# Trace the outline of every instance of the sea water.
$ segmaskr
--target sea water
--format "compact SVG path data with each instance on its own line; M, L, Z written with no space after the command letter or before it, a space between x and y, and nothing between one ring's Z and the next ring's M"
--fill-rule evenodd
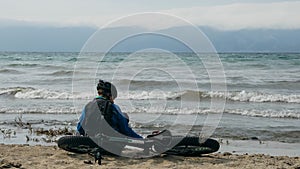
M193 53L175 53L176 57L163 53L138 53L133 56L128 53L111 53L100 59L101 54L95 53L88 57L80 57L80 53L44 53L22 52L0 52L0 126L3 137L0 136L0 142L8 143L13 142L22 143L26 142L25 135L29 134L27 130L21 130L17 122L21 120L35 128L67 127L75 129L82 108L90 100L94 98L96 94L95 87L98 79L113 81L119 90L118 97L115 101L130 117L130 124L136 131L144 136L155 130L170 129L173 133L182 134L196 135L203 129L207 115L217 113L210 107L212 99L225 99L226 103L220 120L216 119L218 123L211 137L221 139L245 140L254 139L265 141L275 141L300 144L300 54L294 53L223 53L219 54L223 67L216 66L209 69L223 70L226 78L227 91L211 91L211 80L204 62ZM15 132L15 136L9 138L4 134L9 128ZM182 107L182 102L191 106ZM186 88L181 88L179 84L184 84ZM183 61L184 66L178 62Z

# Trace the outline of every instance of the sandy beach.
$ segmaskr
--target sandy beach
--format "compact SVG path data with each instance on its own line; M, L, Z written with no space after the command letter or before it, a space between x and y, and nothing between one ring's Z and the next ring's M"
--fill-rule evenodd
M69 1L65 0L47 1L32 0L24 1L0 0L0 169L12 168L37 169L75 169L79 168L128 169L294 169L300 169L300 0L223 0L211 1L207 0L121 1L94 0L90 1ZM103 154L102 165L94 160ZM148 136L161 132L152 139ZM105 154L100 147L111 153ZM91 152L82 154L72 152Z
M300 169L300 157L274 156L259 154L246 154L240 155L232 153L217 153L208 155L204 155L201 157L190 157L168 156L164 156L141 159L132 159L121 157L114 157L104 156L101 167L94 163L92 157L86 154L76 154L64 151L55 146L46 146L12 145L8 145L0 144L0 168L75 168L151 168L219 168L223 169L228 168L271 168L269 169L278 168L287 168ZM85 161L89 161L93 162L90 164L86 164Z

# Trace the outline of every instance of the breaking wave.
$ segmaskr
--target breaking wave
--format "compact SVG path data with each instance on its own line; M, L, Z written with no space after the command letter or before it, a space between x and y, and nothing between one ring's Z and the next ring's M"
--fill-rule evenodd
M300 113L296 110L268 110L246 109L228 109L223 112L227 114L238 115L255 117L274 118L289 118L300 119ZM223 113L217 110L205 109L191 109L185 108L181 109L177 108L159 109L138 108L134 109L127 109L126 107L122 107L122 111L131 114L139 113L148 114L154 114L177 115L203 115L221 113ZM0 113L5 113L18 114L22 113L27 114L80 114L81 110L75 108L71 106L67 107L53 107L49 109L49 107L31 108L1 108Z
M21 99L69 99L73 98L72 95L66 92L56 91L52 91L44 89L37 89L29 87L11 87L13 88L8 88L0 89L0 95L5 96L9 96Z
M279 94L272 94L257 92L250 92L242 91L238 91L236 92L230 92L226 95L226 99L233 101L250 102L276 102L295 103L300 103L300 95L294 94L287 95ZM225 96L221 94L223 93L216 92L213 92L209 93L210 97L223 97Z
M226 92L211 92L193 91L189 90L180 92L164 92L160 90L155 90L151 91L131 91L127 94L119 94L119 99L144 100L158 100L162 99L173 100L178 100L186 98L198 98L202 99L219 98L225 98L230 101L247 102L273 102L296 103L300 103L300 95L294 94L287 95L279 94L272 94L257 92L253 92L239 91L224 93ZM69 92L61 91L55 91L44 89L37 89L30 87L12 87L10 88L4 88L0 89L0 96L12 96L16 98L23 99L87 99L95 97L82 94L73 95Z
M161 99L178 100L184 98L194 98L198 97L203 99L216 98L226 98L226 99L231 101L248 102L274 102L295 103L300 103L300 95L294 94L289 95L275 94L270 94L258 92L248 92L244 91L228 92L229 93L221 92L209 92L193 91L187 90L189 91L177 92L168 92L164 93L160 91L154 91L146 92L148 91L131 92L128 94L127 99L139 99L143 100L150 99Z
M248 110L238 109L234 109L232 110L226 110L225 113L241 115L246 116L259 117L276 118L293 118L300 119L300 112L298 112L290 110L282 110L278 111L270 110L254 110L256 109Z
M31 107L33 108L27 108L23 107L21 108L0 108L0 113L13 114L71 114L80 113L80 110L76 110L72 107L68 107L58 108L54 107L48 108L50 107L44 108L37 108Z

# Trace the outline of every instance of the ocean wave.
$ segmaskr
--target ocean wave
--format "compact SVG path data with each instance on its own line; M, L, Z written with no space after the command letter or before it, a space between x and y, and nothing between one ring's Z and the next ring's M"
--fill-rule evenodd
M135 80L121 79L123 80L119 80L115 82L115 84L122 85L127 84L125 85L130 84L132 86L153 86L151 87L156 86L162 86L173 85L177 83L173 81L167 81L163 80L165 81L153 80Z
M53 91L44 89L37 89L30 87L13 87L11 88L4 88L0 89L0 95L11 96L21 99L72 99L73 97L72 95L66 92L57 91Z
M223 112L229 114L233 114L245 116L259 117L276 118L293 118L300 119L300 112L295 111L291 110L282 110L278 111L272 110L260 110L252 109L248 110L242 109L228 109ZM162 109L153 109L143 108L133 109L127 110L126 108L122 110L127 113L147 113L158 114L179 115L187 115L204 114L202 115L222 113L220 110L208 109L190 109L184 108L180 109L176 108Z
M300 95L294 94L287 95L279 94L272 94L257 92L250 92L242 91L239 91L235 92L229 92L227 96L225 97L229 100L233 101L250 102L276 102L295 103L300 103ZM212 92L210 95L214 97L215 96L219 96L221 95L217 92Z
M156 114L160 114L177 115L186 115L201 114L218 113L223 113L219 110L215 109L203 109L179 108L166 108L168 109L156 107L157 108L150 108L150 109L145 107L141 107L133 109L132 108L128 109L125 107L121 110L127 113L143 113Z
M153 99L161 99L176 100L192 98L198 99L198 98L202 99L219 98L226 98L226 99L231 101L250 102L275 102L296 103L300 103L300 95L293 94L289 95L277 94L270 94L258 92L235 91L233 92L212 92L204 91L206 92L188 90L180 92L164 92L157 90L156 90L148 92L149 91L141 91L131 92L126 96L121 96L122 99L142 100Z
M29 63L10 63L12 64L4 65L11 68L24 67L28 68L35 67L41 67L47 69L45 68L49 69L53 69L57 70L58 69L64 69L69 68L62 65L57 65L47 64Z
M10 64L6 66L13 67L33 67L40 66L40 64L26 63L12 63L14 64Z
M246 116L256 117L271 118L289 118L300 119L300 112L297 110L292 110L284 109L278 110L270 109L266 110L250 109L225 109L223 113L222 110L216 109L212 109L206 108L208 109L190 108L176 108L172 107L166 108L158 108L160 107L152 108L144 107L134 108L130 107L122 106L122 111L131 114L141 113L144 114L149 114L172 115L197 115L220 114L224 113L228 114ZM81 109L72 106L56 107L43 106L41 107L8 107L0 108L0 113L11 114L79 114L81 113Z
M254 110L256 109L248 110L238 109L234 109L232 110L226 110L225 113L241 115L246 116L260 117L277 118L293 118L300 119L300 112L299 112L288 110L275 111L270 109L271 110Z
M19 92L23 92L29 90L34 90L34 88L28 87L13 87L9 88L4 88L0 89L0 95L14 96L15 94Z
M294 94L287 95L281 94L273 94L257 92L238 91L224 92L197 91L188 90L179 92L165 92L161 90L155 90L151 91L131 91L127 94L120 94L118 98L120 99L139 100L193 100L193 97L195 100L202 99L221 98L225 99L229 101L246 102L255 102L259 103L264 102L272 102L295 103L300 103L300 95ZM64 91L54 91L46 89L37 89L29 87L14 87L10 88L4 88L0 89L0 95L12 96L16 98L23 99L77 99L87 99L92 98L95 96L84 94L78 94L74 95L68 92Z
M43 89L32 89L34 90L29 90L17 92L14 96L17 98L19 98L24 99L22 98L31 99L68 99L72 98L72 94L71 96L70 94L65 92L51 91Z
M81 110L76 110L72 107L68 107L60 108L53 107L41 108L43 107L37 108L33 107L31 108L0 108L0 113L11 114L76 114L80 114Z
M232 101L249 102L275 102L296 103L300 103L300 95L293 94L289 95L277 94L272 94L257 92L249 92L242 90L244 91L240 91L226 92L228 93L222 92L210 92L190 91L186 91L179 93L173 97L169 97L169 99L180 99L184 97L194 97L198 96L201 98L225 98L228 100Z
M1 73L15 74L20 74L21 72L17 70L11 69L1 69L0 72Z
M73 71L68 71L63 70L59 71L56 71L52 73L46 75L60 76L65 76L63 75L68 76L69 76L73 75L74 71L72 70Z
M120 99L140 100L160 100L167 99L171 98L176 97L177 93L171 92L164 92L157 90L153 90L155 91L132 91L127 94L129 95L120 95L119 98Z

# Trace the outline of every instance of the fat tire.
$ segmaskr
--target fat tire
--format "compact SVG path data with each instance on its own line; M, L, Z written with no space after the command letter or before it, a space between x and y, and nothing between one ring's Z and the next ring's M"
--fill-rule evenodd
M184 156L199 156L203 154L208 154L213 153L218 151L220 147L220 145L217 140L211 139L207 139L205 142L201 143L199 141L199 137L183 137L177 136L172 140L178 142L173 148L165 152L166 154Z
M83 136L65 136L63 137L62 137L57 141L58 147L67 151L76 153L83 154L91 152L93 149L98 148L98 146L96 143L95 144L91 138Z
M205 142L201 143L200 144L199 137L178 137L175 139L173 140L176 140L177 138L177 143L178 142L175 147L180 146L195 146L208 147L216 151L218 151L218 150L220 146L218 142L219 141L217 141L213 139L207 139ZM178 139L182 139L179 142Z

